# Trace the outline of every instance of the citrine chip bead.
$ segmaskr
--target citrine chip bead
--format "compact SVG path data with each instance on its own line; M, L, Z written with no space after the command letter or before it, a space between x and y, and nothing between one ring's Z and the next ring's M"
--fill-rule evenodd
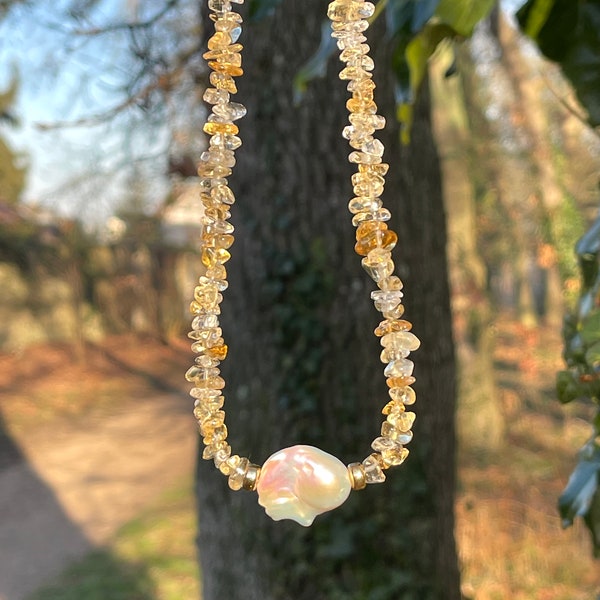
M230 123L221 123L212 121L214 122L208 122L204 124L203 129L204 132L210 135L219 134L236 134L240 131L236 124Z
M390 386L388 393L391 399L395 401L400 402L405 405L413 405L416 401L416 393L410 385L404 385L402 386Z
M381 483L385 481L386 478L382 468L382 462L379 455L375 454L372 454L363 460L362 464L365 470L365 479L367 484Z

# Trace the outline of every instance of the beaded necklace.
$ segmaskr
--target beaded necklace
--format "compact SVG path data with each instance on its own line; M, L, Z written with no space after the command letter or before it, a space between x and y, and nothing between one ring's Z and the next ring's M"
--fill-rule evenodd
M227 180L235 164L234 152L242 144L235 121L247 114L244 106L230 100L237 91L234 77L243 75L240 38L242 17L232 9L232 4L243 4L244 0L207 0L215 31L208 41L208 50L204 55L210 69L210 87L204 92L204 100L213 107L203 128L210 137L208 149L202 154L199 166L201 197L205 210L200 250L202 263L206 269L195 289L191 310L194 317L189 337L193 340L192 348L198 355L185 377L194 385L190 395L196 400L194 412L204 443L203 458L209 460L227 477L230 489L257 491L260 504L274 520L291 519L305 526L310 526L316 516L340 506L353 490L360 490L371 484L385 481L385 469L403 463L409 452L405 447L411 440L415 414L405 409L415 402L413 363L406 357L420 346L418 338L410 332L411 324L403 318L402 281L395 275L391 252L397 242L397 235L387 225L390 215L380 199L389 166L382 162L383 144L372 134L385 127L385 118L379 115L373 97L374 84L371 72L374 66L364 34L376 7L366 0L335 0L329 4L328 13L344 67L339 74L353 96L347 101L350 124L341 133L353 149L348 160L358 166L352 178L354 196L348 205L356 231L355 251L362 259L362 266L378 287L370 295L383 319L375 331L383 347L381 354L390 400L381 411L385 416L380 435L372 443L373 452L361 462L345 465L335 457L311 446L300 445L278 451L266 460L262 467L233 453L227 441L223 391L225 384L218 367L228 353L219 324L221 294L228 287L225 264L230 258L234 227L228 221L235 198Z

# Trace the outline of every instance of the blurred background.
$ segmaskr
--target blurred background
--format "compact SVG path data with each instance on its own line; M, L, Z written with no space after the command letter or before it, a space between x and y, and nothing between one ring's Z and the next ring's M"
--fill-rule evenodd
M192 358L186 335L189 302L200 266L196 251L203 212L195 166L206 140L201 135L207 74L201 58L205 18L197 1L0 1L0 600L170 600L200 597L200 574L194 542L197 527L194 482L197 436L184 374ZM513 14L521 2L497 6L478 23L471 37L457 45L441 44L429 61L429 118L439 164L448 237L446 246L457 379L457 481L453 500L462 597L481 600L589 600L600 596L600 573L588 531L580 521L563 531L556 503L576 463L576 452L593 436L594 402L558 403L554 379L564 367L562 327L565 314L575 313L584 287L574 246L595 221L599 202L600 142L597 117L569 82L560 65L543 57L536 44L524 36ZM433 598L422 592L399 594L407 583L398 579L397 588L364 593L359 598ZM303 270L294 301L320 302ZM249 2L256 19L278 2ZM308 100L318 69L305 70ZM350 541L326 555L342 561ZM316 598L350 598L330 591ZM599 73L591 58L590 78ZM297 104L302 82L292 91ZM318 48L318 28L311 47ZM600 90L600 76L591 85Z

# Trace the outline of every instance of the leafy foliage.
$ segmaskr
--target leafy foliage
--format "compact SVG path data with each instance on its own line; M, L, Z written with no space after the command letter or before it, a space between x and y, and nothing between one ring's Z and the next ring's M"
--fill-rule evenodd
M582 292L576 312L565 319L564 335L565 345L564 355L568 369L557 373L557 391L559 400L565 404L578 399L585 399L593 402L599 407L593 423L593 434L580 453L579 462L571 476L567 486L559 500L559 509L564 526L570 526L576 517L583 517L592 535L595 556L600 557L600 489L598 485L600 473L600 270L600 218L578 243L576 249L583 281Z
M600 0L586 0L575 2L571 0L529 0L518 13L519 22L525 33L534 39L544 55L560 64L563 71L573 85L581 104L588 110L590 124L595 127L600 126L600 40Z

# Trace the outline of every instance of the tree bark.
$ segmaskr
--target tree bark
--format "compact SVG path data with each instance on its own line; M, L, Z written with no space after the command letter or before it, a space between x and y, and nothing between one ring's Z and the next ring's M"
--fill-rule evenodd
M223 304L222 324L231 353L222 366L226 382L228 428L234 451L260 463L278 449L298 443L317 445L347 463L361 460L370 453L370 441L377 436L387 395L377 341L371 333L378 320L368 296L373 287L353 251L354 231L346 205L351 196L349 151L340 133L346 122L346 86L338 80L339 64L331 63L326 78L313 81L302 99L295 105L292 79L318 45L326 5L321 0L285 0L272 17L246 26L243 38L245 77L239 82L240 98L250 113L240 127L244 142L232 184L239 200L233 208L237 236L230 263L230 289ZM393 213L392 227L401 237L393 258L406 287L406 312L423 344L415 356L419 415L411 455L404 466L388 472L388 482L357 492L338 510L320 517L307 530L290 521L270 522L252 494L230 492L225 479L207 462L198 460L199 540L204 600L244 598L248 600L383 599L459 600L459 579L453 533L455 372L445 254L446 238L439 165L431 130L428 89L419 97L411 147L401 148L394 118L393 77L382 31L369 31L378 69L375 73L380 111L388 117L389 127L382 136L391 168L384 201Z

